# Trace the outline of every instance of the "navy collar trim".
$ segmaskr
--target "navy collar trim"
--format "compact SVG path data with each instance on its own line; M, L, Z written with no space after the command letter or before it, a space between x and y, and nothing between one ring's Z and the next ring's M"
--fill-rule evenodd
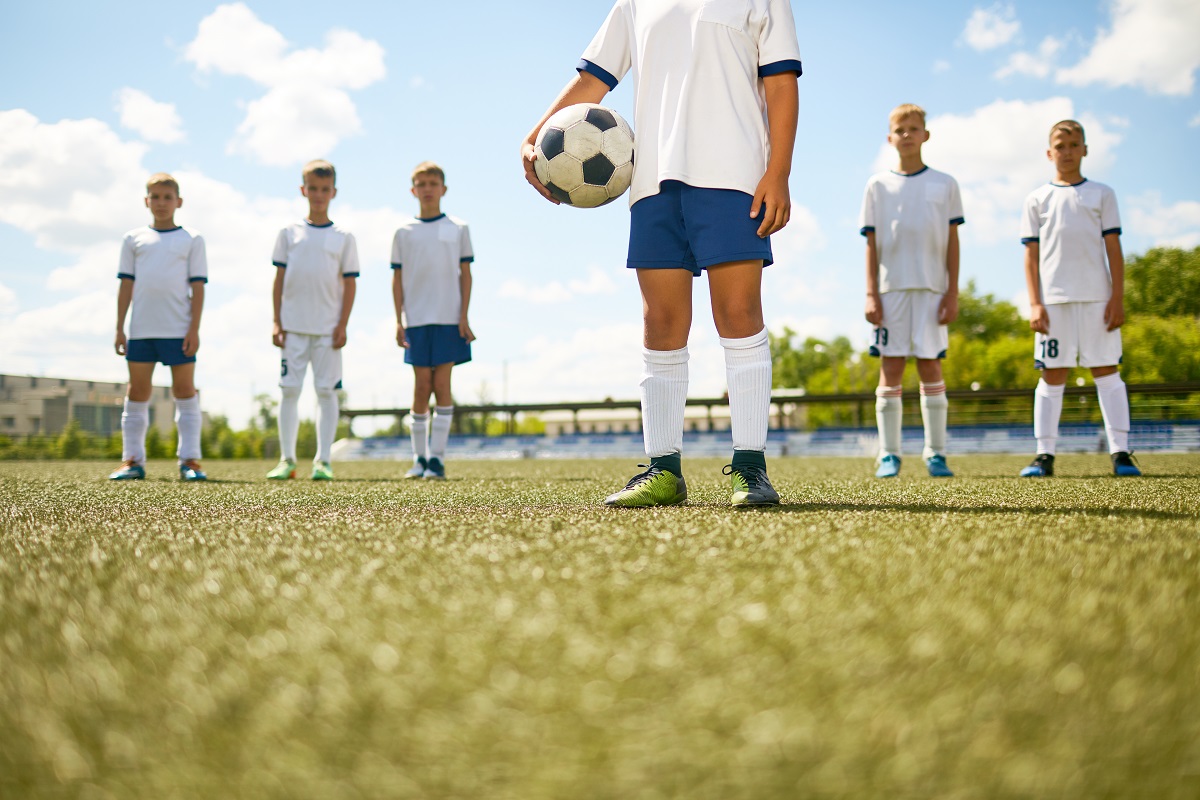
M161 233L166 233L175 231L182 230L182 226L177 225L171 228L163 229L159 229L152 226L149 226L151 230Z
M334 223L331 221L327 223L323 224L315 224L311 222L306 219L305 224L310 227L317 228L325 228L332 227Z
M905 173L894 170L890 170L894 174L903 177L914 177L919 175L929 170L929 167L926 165L916 172L912 173Z
M418 220L422 222L433 222L441 219L446 217L446 213L442 213L434 217L426 218L417 217Z
M1087 178L1083 178L1082 180L1076 183L1070 184L1063 184L1054 182L1050 182L1050 185L1059 188L1067 188L1081 185L1089 180Z

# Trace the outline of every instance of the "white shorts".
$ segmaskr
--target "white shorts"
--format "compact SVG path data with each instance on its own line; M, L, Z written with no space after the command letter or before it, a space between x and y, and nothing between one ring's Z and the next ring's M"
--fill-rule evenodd
M302 387L308 368L311 362L314 375L314 386L319 389L334 389L341 388L342 374L342 350L332 348L333 335L320 336L287 332L281 360L280 387Z
M883 317L881 325L874 329L872 343L868 350L872 356L936 359L945 358L948 345L948 327L938 323L938 307L944 295L935 292L923 290L899 290L882 294Z
M1104 320L1106 302L1052 304L1046 306L1049 323L1049 334L1035 333L1035 366L1040 369L1050 369L1079 367L1092 368L1118 365L1122 358L1122 341L1120 329L1109 331Z

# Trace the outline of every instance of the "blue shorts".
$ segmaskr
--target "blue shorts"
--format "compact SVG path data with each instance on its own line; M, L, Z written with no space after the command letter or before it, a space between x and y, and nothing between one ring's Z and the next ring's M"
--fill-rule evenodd
M760 238L757 233L765 209L761 209L757 219L748 216L754 199L751 195L735 190L693 187L678 181L662 181L659 193L639 200L631 208L627 268L685 268L698 277L704 268L733 261L762 260L767 267L773 260L769 238Z
M460 364L471 361L471 350L470 343L460 335L457 325L423 325L404 329L408 343L404 359L405 363L418 367L433 367L445 364Z
M128 340L126 344L126 358L128 362L153 363L160 363L169 366L196 362L196 357L183 355L183 338L154 338L152 339L136 339Z

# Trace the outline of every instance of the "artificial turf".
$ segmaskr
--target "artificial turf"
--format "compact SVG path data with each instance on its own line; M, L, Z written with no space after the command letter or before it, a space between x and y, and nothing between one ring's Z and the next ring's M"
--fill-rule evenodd
M413 798L1200 797L1200 455L1147 455L1142 479L1112 479L1106 456L1067 456L1048 481L1013 478L1027 458L954 457L955 480L929 480L913 457L898 480L876 481L868 459L780 459L769 465L785 505L767 511L733 511L718 460L685 461L691 499L686 508L606 510L598 502L637 470L633 463L605 461L451 462L446 483L400 480L407 463L335 463L336 482L267 483L265 463L205 461L208 484L180 484L171 462L152 462L145 482L115 484L102 479L109 465L83 462L0 463L0 798Z

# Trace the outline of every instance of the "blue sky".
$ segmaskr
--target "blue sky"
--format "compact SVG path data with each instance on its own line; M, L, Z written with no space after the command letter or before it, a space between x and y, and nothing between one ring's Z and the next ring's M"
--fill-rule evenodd
M141 201L145 176L162 169L179 176L185 204L176 220L206 236L211 276L197 373L206 410L245 423L256 392L275 392L278 352L270 344L271 247L278 229L306 211L297 189L301 162L328 156L340 171L332 216L357 234L363 270L344 359L351 406L408 406L413 379L394 343L388 255L395 222L417 210L407 184L412 165L429 158L445 165L450 189L443 210L469 220L477 255L471 321L476 334L475 361L454 373L458 402L636 397L640 361L640 304L635 279L623 266L629 213L623 202L589 211L550 206L524 184L517 153L520 140L562 86L611 4L606 0L510 4L469 0L429 3L195 2L102 4L51 0L11 5L0 33L0 64L8 77L0 105L0 372L122 381L125 364L112 353L118 247L122 233L149 220ZM1017 222L1022 197L1052 175L1044 156L1046 129L1059 118L1075 116L1087 125L1090 150L1084 174L1115 186L1121 205L1127 254L1159 244L1200 245L1200 109L1195 82L1200 62L1200 6L1190 0L1108 0L1104 2L922 3L859 2L793 5L805 68L792 190L794 221L775 241L777 263L764 276L768 325L825 337L843 334L863 341L863 245L855 224L866 178L892 162L884 140L889 108L915 101L930 113L926 162L957 176L965 193L962 277L1007 300L1024 294ZM696 397L724 392L723 361L707 308L707 289L697 280L691 392ZM630 118L631 94L622 84L607 102Z

